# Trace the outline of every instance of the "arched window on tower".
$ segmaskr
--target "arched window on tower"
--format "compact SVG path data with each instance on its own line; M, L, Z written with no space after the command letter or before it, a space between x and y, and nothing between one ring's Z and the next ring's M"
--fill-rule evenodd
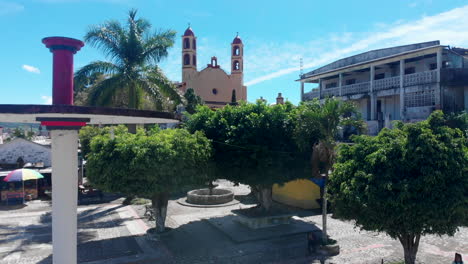
M190 42L189 38L184 38L184 49L190 49Z
M240 54L240 47L238 46L234 46L233 49L233 55L235 56L239 56Z
M193 45L193 49L196 49L196 39L193 39L192 45L193 43L192 47Z
M216 57L212 57L211 60L211 66L213 67L217 67L217 58Z
M239 61L234 61L233 64L233 70L240 70L240 65Z
M185 54L184 57L184 65L190 65L190 55L189 54Z
M196 66L196 55L193 55L192 60L193 65Z

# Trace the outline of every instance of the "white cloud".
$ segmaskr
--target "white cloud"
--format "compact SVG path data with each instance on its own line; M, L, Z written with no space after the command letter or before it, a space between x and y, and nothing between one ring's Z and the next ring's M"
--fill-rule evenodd
M431 16L427 16L415 21L405 21L396 23L389 27L379 24L379 32L369 32L365 36L351 37L356 34L348 33L344 33L342 38L347 40L345 43L334 35L327 40L321 40L313 42L318 46L311 45L311 43L299 44L272 44L266 49L262 47L259 54L257 46L251 53L256 55L247 58L245 63L246 72L253 71L257 71L258 66L266 65L270 72L260 75L255 76L245 83L247 86L252 85L279 77L291 73L299 71L299 58L303 57L304 63L304 69L309 69L324 65L324 64L343 57L376 48L382 48L412 43L436 40L440 40L443 45L461 46L468 45L468 15L468 5Z
M50 96L46 96L42 95L41 98L43 100L43 104L47 104L48 105L52 104L52 97Z
M241 36L246 44L244 62L246 86L250 86L296 72L299 77L300 65L300 58L303 58L303 68L306 72L341 58L370 50L427 41L440 40L442 45L459 46L468 46L468 5L431 16L424 16L415 20L396 20L390 24L376 23L366 32L331 32L326 36L301 43L287 42L279 42L275 43L264 39L257 39L246 36ZM197 46L197 52L198 70L203 69L213 55L218 56L218 64L229 73L230 69L230 40L208 39L199 35ZM160 65L171 80L181 80L181 46L180 39L178 39L168 58ZM420 3L430 4L430 0L426 0Z
M40 70L36 67L28 65L22 65L22 68L27 71L33 73L40 74Z
M0 0L0 16L9 14L19 12L24 10L24 6L20 4L12 2L6 1L2 1Z

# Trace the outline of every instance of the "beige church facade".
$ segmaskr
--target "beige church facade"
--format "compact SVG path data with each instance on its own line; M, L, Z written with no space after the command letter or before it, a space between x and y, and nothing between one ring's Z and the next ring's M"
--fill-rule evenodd
M201 71L197 71L197 38L190 27L185 30L182 39L182 82L179 88L183 92L190 88L194 89L195 93L202 98L206 105L213 108L217 108L222 107L231 102L233 91L235 91L237 101L247 101L247 87L243 85L243 64L244 47L243 43L239 36L236 36L231 44L231 74L226 73L218 64L216 57L212 57L210 63Z

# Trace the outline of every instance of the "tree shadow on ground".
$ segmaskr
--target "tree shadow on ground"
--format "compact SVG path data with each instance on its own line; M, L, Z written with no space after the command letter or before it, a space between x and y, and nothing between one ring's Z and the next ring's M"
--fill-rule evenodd
M181 225L164 234L158 235L158 239L171 251L174 256L175 263L256 263L286 263L292 260L306 258L310 260L317 259L327 259L330 257L318 254L307 257L307 242L306 233L312 230L316 230L312 224L304 222L305 228L301 233L300 231L289 234L282 232L286 235L274 236L274 229L266 230L260 230L250 229L246 227L232 227L238 223L231 224L233 215L227 215L218 217L192 221L186 224ZM233 234L238 235L239 232L243 232L250 237L243 241L235 238ZM255 237L252 234L257 232L270 233L269 235ZM287 225L281 228L288 229ZM310 225L310 230L306 226ZM232 230L223 230L223 228L228 229Z
M20 203L22 204L18 204L8 205L4 204L0 205L0 211L8 211L19 210L24 208L28 205L26 204Z
M142 254L143 252L136 241L137 236L123 236L114 238L81 242L79 242L77 250L78 259L78 263L82 263L94 261L103 261L101 263L106 263L108 260L116 258L133 256ZM36 263L40 264L52 264L52 253L50 255ZM161 261L155 260L151 263L162 263ZM129 261L128 263L137 263Z
M15 243L19 242L15 249L9 251L4 257L8 256L14 252L23 251L25 247L35 244L52 244L52 228L51 224L52 218L50 211L40 215L38 224L29 225L20 227L10 225L1 230L11 230L7 233L0 233L0 244ZM79 230L78 235L78 243L84 243L93 240L98 236L98 232L93 230L82 230L86 229L115 228L124 225L124 223L131 218L123 218L117 217L110 220L105 218L113 214L117 214L116 209L123 207L123 205L109 208L99 211L99 207L87 209L78 213L78 226Z

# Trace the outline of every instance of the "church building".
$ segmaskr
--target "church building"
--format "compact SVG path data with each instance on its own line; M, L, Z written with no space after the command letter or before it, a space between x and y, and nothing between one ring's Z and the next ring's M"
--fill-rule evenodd
M247 101L247 87L243 85L243 58L244 52L242 39L237 35L231 43L231 74L229 74L218 65L217 58L213 56L209 64L201 71L197 71L197 38L190 27L185 30L182 39L182 82L178 87L184 94L187 89L192 88L197 95L200 96L206 105L212 108L217 108L222 107L230 103L234 92L236 101Z

